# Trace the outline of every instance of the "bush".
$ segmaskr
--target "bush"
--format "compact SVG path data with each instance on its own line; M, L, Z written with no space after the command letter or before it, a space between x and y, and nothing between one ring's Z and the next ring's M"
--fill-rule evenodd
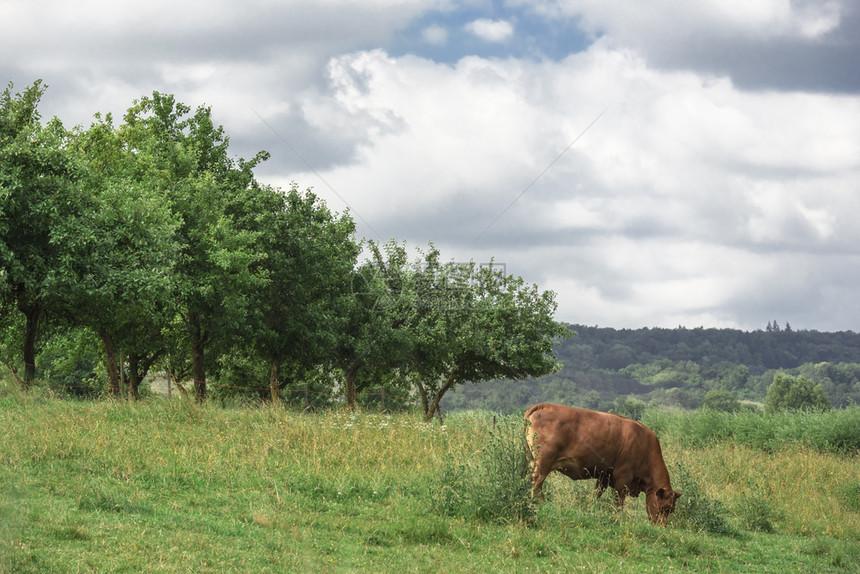
M641 421L661 438L670 437L692 447L698 447L723 440L731 440L744 445L767 451L777 450L788 444L801 444L825 452L854 453L860 451L860 406L852 406L842 410L831 410L823 412L786 411L768 414L758 411L743 410L733 413L705 409L694 412L673 412L649 408Z
M726 518L726 512L721 502L705 495L698 483L683 464L679 463L674 466L672 474L675 489L683 493L682 497L677 500L675 513L670 518L670 523L692 529L710 533L728 535L736 533Z
M617 397L614 404L614 408L610 412L635 420L640 420L643 416L646 409L646 404L632 396L621 396Z
M441 484L435 497L435 505L444 514L466 518L475 518L497 523L530 522L535 518L535 508L531 493L532 486L528 461L525 454L525 440L520 415L500 418L491 432L484 447L473 459L464 461L448 460L444 466L441 475Z
M718 389L714 389L705 394L703 399L702 408L706 408L711 410L729 412L736 412L740 410L741 406L735 394L731 391Z
M738 508L738 514L741 521L747 529L756 532L765 532L770 533L775 531L774 522L782 518L781 514L775 510L767 497L761 495L744 493L741 497L741 502Z
M765 400L765 412L772 413L787 410L826 410L832 408L829 400L825 394L822 385L817 385L809 378L802 376L794 377L785 373L779 373L775 375L773 383L768 387Z

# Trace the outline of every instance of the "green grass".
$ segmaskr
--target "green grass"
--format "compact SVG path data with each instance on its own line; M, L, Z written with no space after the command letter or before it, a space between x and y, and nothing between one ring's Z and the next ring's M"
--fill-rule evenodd
M652 526L644 512L644 497L630 500L623 513L615 511L610 493L595 501L590 484L553 476L547 482L548 499L522 520L485 517L440 495L444 477L454 472L468 488L495 480L486 470L497 462L501 473L509 465L498 451L501 430L517 422L500 417L495 431L492 416L477 412L448 417L445 425L422 423L418 415L333 412L306 414L272 407L197 405L156 400L141 403L60 401L37 393L26 396L0 382L0 572L555 572L560 571L833 572L860 571L860 510L857 506L860 465L856 454L815 449L796 443L762 449L728 439L697 445L667 428L660 438L677 489L694 488L700 506L678 512L665 530ZM709 528L708 518L716 508L727 527Z

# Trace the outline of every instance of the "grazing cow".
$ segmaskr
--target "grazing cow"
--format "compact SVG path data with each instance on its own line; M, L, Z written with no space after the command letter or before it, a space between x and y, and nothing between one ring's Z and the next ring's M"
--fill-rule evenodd
M669 476L656 435L642 423L613 414L553 404L539 404L529 408L524 417L528 456L532 467L533 495L540 496L543 483L550 472L558 471L574 480L596 479L596 492L599 497L608 486L615 488L619 510L627 495L636 497L643 491L646 495L646 507L649 518L657 525L665 526L668 515L674 511L676 499L682 495L671 488Z

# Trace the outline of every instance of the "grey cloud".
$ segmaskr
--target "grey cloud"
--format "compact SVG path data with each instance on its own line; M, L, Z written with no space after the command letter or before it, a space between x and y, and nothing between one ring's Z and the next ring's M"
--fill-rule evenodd
M642 47L651 63L659 67L675 69L693 69L712 74L729 76L738 87L744 89L852 93L860 92L860 22L855 15L850 26L857 38L819 41L778 39L760 40L736 37L704 39L700 42L692 41L683 45L659 45Z

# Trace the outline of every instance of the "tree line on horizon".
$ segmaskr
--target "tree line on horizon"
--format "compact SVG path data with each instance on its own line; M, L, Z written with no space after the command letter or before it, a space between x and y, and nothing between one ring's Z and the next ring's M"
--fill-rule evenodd
M745 331L721 328L655 328L621 329L573 324L567 326L574 335L555 343L555 353L563 367L558 372L527 382L504 381L499 384L478 383L465 386L445 401L445 408L466 409L484 405L500 411L515 411L541 401L558 402L602 410L623 411L634 403L653 403L666 406L693 409L718 398L764 404L769 389L779 375L805 379L820 389L829 404L840 409L860 402L860 334L851 331L825 332L773 327L775 320L767 330Z
M270 156L264 150L247 160L229 155L229 137L204 105L194 109L158 91L133 103L118 124L111 115L95 114L91 126L67 129L57 117L43 124L37 107L46 87L39 81L17 94L10 83L0 98L0 361L25 390L37 383L59 384L73 393L140 396L142 382L155 368L177 381L191 381L196 400L205 401L215 380L221 394L247 394L277 401L285 387L298 383L341 393L352 407L359 392L377 386L411 394L431 419L446 392L465 382L498 379L519 380L557 370L551 342L568 334L554 319L555 294L507 274L499 266L444 262L432 243L411 258L405 243L357 240L351 215L334 213L310 190L283 190L258 182L253 170Z

